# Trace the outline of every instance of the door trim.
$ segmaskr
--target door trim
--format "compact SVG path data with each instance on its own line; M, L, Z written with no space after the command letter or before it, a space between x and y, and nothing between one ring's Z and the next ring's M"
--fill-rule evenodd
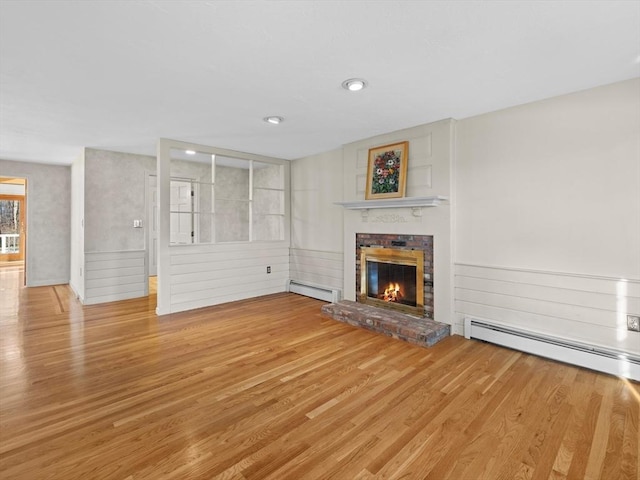
M19 218L20 222L19 243L19 253L14 253L0 254L0 261L24 261L26 258L26 237L27 233L26 218L26 195L16 195L0 194L0 200L11 201L20 201L20 211Z

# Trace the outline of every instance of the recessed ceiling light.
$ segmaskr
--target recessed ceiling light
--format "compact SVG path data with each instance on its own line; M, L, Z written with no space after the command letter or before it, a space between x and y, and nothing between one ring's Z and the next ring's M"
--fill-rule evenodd
M196 153L196 151L192 150L185 150L185 153L189 155L195 155Z
M353 78L351 79L346 80L342 83L342 87L350 91L359 91L365 88L367 85L366 81L362 79L357 78Z
M284 118L279 116L268 116L263 119L265 122L276 125L282 123L284 120Z

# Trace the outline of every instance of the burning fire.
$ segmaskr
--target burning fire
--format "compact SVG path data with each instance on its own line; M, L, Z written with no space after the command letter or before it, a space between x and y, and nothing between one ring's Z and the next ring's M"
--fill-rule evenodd
M402 293L400 291L400 287L398 283L390 283L388 287L385 289L383 299L387 302L399 302L402 297Z

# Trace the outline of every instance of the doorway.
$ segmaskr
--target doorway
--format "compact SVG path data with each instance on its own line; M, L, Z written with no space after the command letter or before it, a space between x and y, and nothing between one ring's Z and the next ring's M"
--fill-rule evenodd
M170 187L171 203L171 232L170 243L174 245L198 243L198 229L194 219L197 209L195 194L198 187L194 179L172 178ZM146 244L148 252L148 273L149 277L157 275L158 237L158 198L157 175L149 173L147 177L147 237Z
M26 256L26 179L22 178L6 177L0 177L0 263L14 266L19 265L24 267ZM26 283L26 275L24 280Z
M0 177L0 261L24 261L25 248L26 242L26 228L25 187L26 183L25 179L17 178Z
M172 177L170 182L171 214L171 223L170 244L175 245L198 243L198 228L194 219L197 211L197 204L196 197L198 186L194 179ZM148 171L146 188L147 202L147 221L146 246L148 258L148 294L155 294L157 289L158 239L158 194L157 175Z

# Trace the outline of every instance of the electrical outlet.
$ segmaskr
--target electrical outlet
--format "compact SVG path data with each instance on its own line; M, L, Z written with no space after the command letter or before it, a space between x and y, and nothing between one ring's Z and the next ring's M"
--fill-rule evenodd
M267 266L267 274L270 274L271 272L271 266Z
M627 328L629 331L633 331L640 332L640 315L627 315Z

